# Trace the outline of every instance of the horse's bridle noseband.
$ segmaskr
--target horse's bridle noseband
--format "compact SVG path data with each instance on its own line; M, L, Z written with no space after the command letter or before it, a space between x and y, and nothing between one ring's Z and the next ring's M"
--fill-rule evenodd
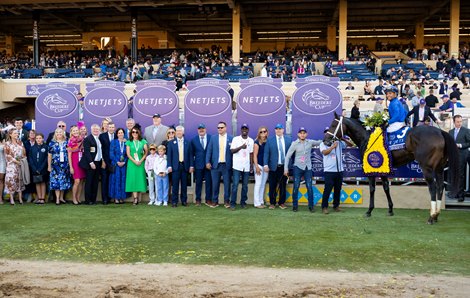
M342 116L338 119L335 118L335 121L338 121L338 124L334 132L334 133L329 132L331 131L327 131L327 134L332 135L333 139L333 140L337 140L341 139L337 137L337 133L340 128L341 132L341 136L343 136L343 127L342 129L343 116Z

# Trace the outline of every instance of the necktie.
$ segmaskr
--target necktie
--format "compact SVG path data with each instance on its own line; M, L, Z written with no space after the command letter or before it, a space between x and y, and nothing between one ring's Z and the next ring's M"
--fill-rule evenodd
M183 162L184 161L183 146L183 139L180 139L178 142L179 148L178 146L179 154L179 162Z
M459 129L455 129L454 134L454 140L458 139L457 138L457 134L458 136Z
M201 145L203 149L205 149L204 142L204 138L202 137L201 136L200 141Z
M113 134L110 134L109 137L111 143L113 139Z
M223 138L219 136L219 162L224 163L225 163L225 142L224 138Z
M154 127L153 130L153 139L155 139L157 135L158 129L158 127Z
M281 139L279 136L278 141L278 145L279 153L281 161L281 164L284 164L285 160L285 154L284 149L282 145Z

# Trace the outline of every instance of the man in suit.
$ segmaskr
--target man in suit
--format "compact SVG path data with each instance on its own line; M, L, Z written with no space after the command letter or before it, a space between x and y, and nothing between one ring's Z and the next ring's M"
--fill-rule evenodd
M129 140L130 138L132 129L135 125L135 120L132 118L128 118L126 121L126 122L125 139Z
M444 82L440 83L439 92L440 95L443 95L448 93L448 89L449 87L447 83L447 80L443 80L443 81Z
M148 144L155 144L157 147L162 144L163 141L166 140L166 133L168 129L168 127L164 125L161 124L161 115L159 114L154 114L152 120L153 118L153 125L146 127L144 132L144 136Z
M57 124L57 128L60 128L65 131L65 135L67 140L68 140L70 136L68 131L67 133L67 130L66 123L63 121L59 121ZM51 131L48 136L46 141L46 145L49 145L54 135L55 131Z
M455 140L459 149L459 175L460 181L458 190L454 192L455 197L459 202L463 202L465 199L465 192L466 180L465 178L466 174L466 170L468 151L469 146L470 148L470 130L463 126L462 127L463 120L461 115L455 115L453 118L454 124L454 128L449 131L449 133Z
M211 137L207 150L205 161L206 161L206 168L211 171L212 189L212 203L211 208L215 208L218 207L220 182L220 178L223 177L224 191L224 202L225 208L230 208L230 197L231 193L230 184L232 164L232 154L230 148L233 137L227 134L227 130L226 123L221 121L217 125L218 134Z
M14 124L15 127L18 131L18 139L23 143L27 141L29 136L27 130L23 128L24 123L22 118L19 118L19 117L15 119Z
M212 188L211 175L209 170L205 166L205 160L207 149L210 139L210 135L207 135L205 123L198 124L198 135L194 137L191 141L192 155L194 162L195 176L196 182L195 188L196 196L196 205L200 207L202 199L202 194L203 180L205 180L205 203L208 207L212 205Z
M95 205L97 196L98 188L98 184L100 176L101 169L105 169L105 163L103 159L102 145L99 139L100 131L100 126L97 124L93 124L91 127L91 134L84 139L83 144L84 150L83 155L79 163L79 166L86 170L85 193L85 203L89 205Z
M426 105L426 100L424 99L420 99L419 103L420 104L416 106L410 111L409 111L406 118L407 118L412 115L413 115L413 127L424 125L425 119L429 116L434 122L441 123L441 121L437 119L436 118L433 114L429 106Z
M285 203L286 199L286 188L287 176L284 176L284 170L285 156L292 142L291 138L284 135L284 126L280 123L275 126L275 136L269 137L265 146L264 159L264 171L268 173L269 192L270 204L269 208L275 210L277 189L279 188L279 199L278 204L281 209L286 209Z
M102 145L102 151L103 159L105 163L105 168L101 169L101 182L102 188L101 186L102 204L107 205L110 199L109 196L109 186L108 184L111 166L110 153L110 145L113 139L116 138L115 133L115 124L112 122L108 122L108 131L100 134L99 139Z
M181 202L182 206L187 206L187 185L188 173L192 173L194 169L192 156L190 142L184 138L184 126L176 126L176 138L168 143L167 161L168 165L168 173L172 173L172 207L177 207L179 191L179 187L181 184Z

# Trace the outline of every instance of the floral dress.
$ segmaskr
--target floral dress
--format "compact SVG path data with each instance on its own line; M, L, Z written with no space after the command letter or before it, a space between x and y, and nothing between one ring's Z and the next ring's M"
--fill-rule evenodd
M67 142L65 141L61 143L55 141L51 141L49 145L49 152L52 156L51 164L50 183L50 190L66 190L71 188L71 180L68 160L67 149Z
M25 188L22 177L21 172L21 166L14 161L19 160L25 157L24 147L21 142L15 144L11 142L6 142L4 148L5 156L6 160L6 164L5 184L7 189L9 193L20 192L25 190Z

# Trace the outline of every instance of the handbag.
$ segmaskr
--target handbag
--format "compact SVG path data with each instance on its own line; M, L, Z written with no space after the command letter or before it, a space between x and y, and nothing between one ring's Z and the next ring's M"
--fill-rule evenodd
M35 174L37 175L33 175L33 183L39 183L44 182L43 175L39 174Z

